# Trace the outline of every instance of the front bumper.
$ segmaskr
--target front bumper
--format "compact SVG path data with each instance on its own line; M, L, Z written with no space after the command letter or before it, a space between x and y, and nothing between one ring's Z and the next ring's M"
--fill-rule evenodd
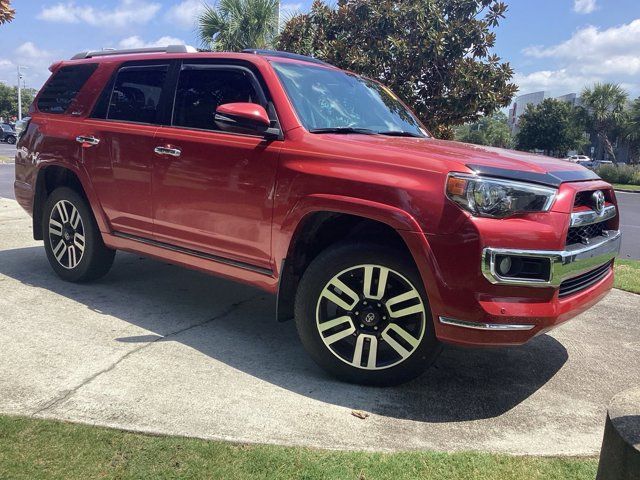
M482 256L482 273L491 283L499 285L515 285L539 287L559 287L564 281L582 274L613 260L619 253L621 242L621 231L609 231L607 236L601 238L593 244L586 246L576 246L560 251L546 251L484 248ZM499 256L527 257L547 260L550 264L549 275L547 279L532 279L503 277L497 272L495 259Z
M520 296L513 297L478 294L477 302L482 312L479 318L470 319L460 316L438 315L438 337L443 341L456 344L480 346L510 345L523 344L533 337L545 332L585 311L603 298L613 286L613 276L612 261L618 254L621 242L620 231L613 231L592 245L569 248L561 251L546 251L484 248L482 259L483 275L496 287L521 289L535 287L532 291L549 292L548 297ZM545 281L504 279L495 272L495 255L511 255L532 256L549 259L551 266L549 278ZM611 265L597 279L576 292L564 297L560 294L563 282L571 281L600 267L606 268L607 264Z

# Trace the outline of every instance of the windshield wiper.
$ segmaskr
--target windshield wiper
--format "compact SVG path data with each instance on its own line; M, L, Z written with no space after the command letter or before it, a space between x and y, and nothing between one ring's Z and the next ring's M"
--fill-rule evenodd
M383 135L390 136L405 137L420 138L424 138L424 136L416 133L405 131L381 131L376 133Z
M379 133L374 130L364 128L348 127L329 127L325 128L315 128L308 131L311 133L326 133L349 134L360 134L373 135Z

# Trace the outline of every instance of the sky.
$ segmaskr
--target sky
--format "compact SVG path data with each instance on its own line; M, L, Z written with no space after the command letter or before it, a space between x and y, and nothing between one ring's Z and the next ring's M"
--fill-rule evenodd
M514 82L520 87L519 94L543 90L555 95L578 92L597 81L608 81L621 84L634 97L640 96L640 0L505 0L509 7L506 17L496 30L497 42L493 51L515 69ZM16 65L22 65L26 87L40 88L49 75L48 66L55 61L69 58L79 51L106 48L130 48L181 43L198 46L194 20L202 7L202 0L13 0L17 12L14 22L0 27L0 82L15 85L17 81ZM285 15L309 10L311 0L282 2Z

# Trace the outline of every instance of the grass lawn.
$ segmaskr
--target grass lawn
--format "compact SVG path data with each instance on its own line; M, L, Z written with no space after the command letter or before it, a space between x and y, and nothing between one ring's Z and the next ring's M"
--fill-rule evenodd
M640 261L636 260L631 260L617 259L615 263L615 282L614 286L617 288L635 293L640 294Z
M640 185L620 184L613 184L614 189L619 189L628 190L639 191L640 193Z
M118 479L163 478L208 479L350 479L359 480L382 479L470 479L479 480L498 479L593 480L597 469L597 459L569 458L519 457L476 453L460 453L452 454L425 452L388 454L353 452L335 452L301 448L240 445L175 437L151 436L98 427L18 417L0 416L0 478L29 480L58 478L68 480L93 478Z
M0 164L3 163L13 163L14 160L12 158L5 156L0 155Z

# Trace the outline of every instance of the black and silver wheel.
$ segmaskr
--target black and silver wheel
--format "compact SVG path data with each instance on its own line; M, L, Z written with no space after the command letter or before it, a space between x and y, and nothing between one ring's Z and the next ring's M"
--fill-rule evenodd
M427 299L420 277L411 261L399 252L371 244L347 244L325 251L315 259L306 271L300 284L296 300L296 323L302 342L318 364L337 377L350 382L380 385L398 384L420 375L435 359L440 350L434 331Z
M7 137L7 143L12 144L16 144L16 137L12 136L8 136L10 137Z
M47 199L43 214L43 237L47 256L52 267L61 278L68 281L79 282L97 279L107 273L113 262L115 251L107 248L104 244L95 220L85 200L74 191L66 187L62 187L55 190Z

